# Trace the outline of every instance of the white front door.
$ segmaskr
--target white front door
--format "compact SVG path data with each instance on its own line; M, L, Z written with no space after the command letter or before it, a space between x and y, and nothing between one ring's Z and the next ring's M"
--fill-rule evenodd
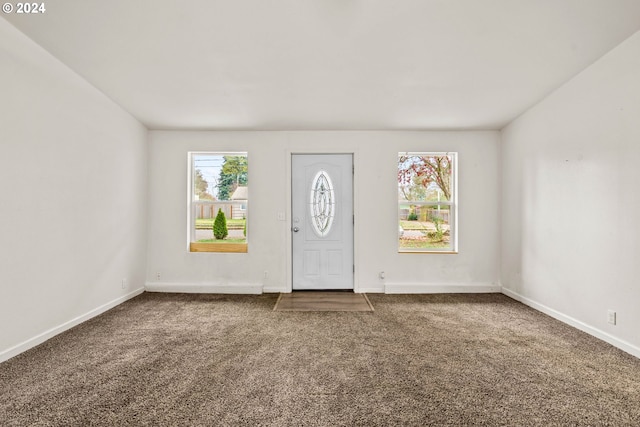
M311 154L311 155L292 155L292 286L293 290L338 289L353 289L354 268L353 261L353 160L352 154Z

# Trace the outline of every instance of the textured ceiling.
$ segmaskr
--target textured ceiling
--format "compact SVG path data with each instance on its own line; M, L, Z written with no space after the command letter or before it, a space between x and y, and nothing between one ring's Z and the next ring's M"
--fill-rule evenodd
M499 129L640 29L640 0L285 0L189 0L57 0L46 3L46 13L38 15L4 14L4 18L152 129Z

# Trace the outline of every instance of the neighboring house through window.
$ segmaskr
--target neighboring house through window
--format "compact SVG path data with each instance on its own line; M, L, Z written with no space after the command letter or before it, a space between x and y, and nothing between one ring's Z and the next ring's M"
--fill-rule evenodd
M197 152L190 152L188 156L189 166L189 211L188 216L189 252L237 252L242 253L248 251L247 236L248 202L248 170L247 153Z
M453 253L457 252L457 181L457 153L445 152L400 152L398 156L397 182L398 186L398 252L438 252Z

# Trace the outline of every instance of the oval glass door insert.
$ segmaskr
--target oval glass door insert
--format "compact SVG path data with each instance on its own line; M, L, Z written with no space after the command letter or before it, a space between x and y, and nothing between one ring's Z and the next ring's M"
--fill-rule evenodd
M335 199L333 183L326 171L320 170L316 175L312 181L310 196L310 213L314 230L318 236L323 237L327 235L330 231L335 213Z

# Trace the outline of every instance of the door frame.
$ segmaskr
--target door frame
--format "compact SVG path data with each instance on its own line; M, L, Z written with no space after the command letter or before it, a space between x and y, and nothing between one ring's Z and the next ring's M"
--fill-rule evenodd
M356 152L350 151L339 151L333 150L325 152L314 150L305 151L303 150L286 150L286 177L287 181L286 192L286 225L285 229L286 235L286 281L285 292L290 294L293 290L293 268L292 231L292 161L293 155L317 155L348 154L352 156L352 162L354 169L352 184L353 189L352 200L354 218L353 237L353 260L354 264L353 289L353 293L360 293L359 276L358 272L359 268L358 255L359 252L357 235L359 234L358 222L357 173L358 169Z

